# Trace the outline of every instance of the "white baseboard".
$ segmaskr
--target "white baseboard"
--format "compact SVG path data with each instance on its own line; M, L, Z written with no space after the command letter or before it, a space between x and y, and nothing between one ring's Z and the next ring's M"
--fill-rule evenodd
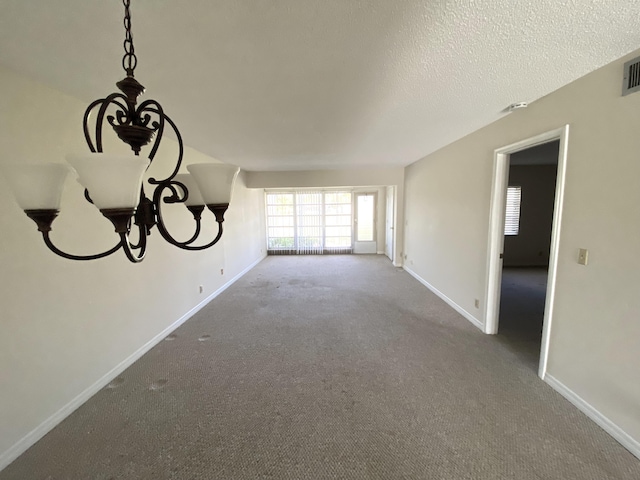
M443 300L480 330L484 333L484 324L478 320L478 319L440 291L425 280L416 273L406 266L404 266L403 269L439 297Z
M592 420L640 460L640 442L629 435L621 428L561 382L548 373L543 380Z
M6 467L95 394L107 385L114 379L172 332L224 291L264 259L267 255L263 255L237 275L199 303L121 362L51 416L26 435L6 451L0 454L0 472Z

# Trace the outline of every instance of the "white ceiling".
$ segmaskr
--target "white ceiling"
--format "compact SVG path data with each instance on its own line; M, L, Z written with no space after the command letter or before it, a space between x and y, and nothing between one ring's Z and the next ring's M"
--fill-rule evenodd
M534 100L640 47L640 1L632 0L216 0L131 0L133 38L139 62L135 77L148 88L145 97L157 99L180 128L186 144L212 156L250 170L313 169L407 165L504 115L503 109L513 102ZM114 83L125 76L121 66L123 33L123 7L119 0L1 0L0 5L0 63L88 102L116 90Z

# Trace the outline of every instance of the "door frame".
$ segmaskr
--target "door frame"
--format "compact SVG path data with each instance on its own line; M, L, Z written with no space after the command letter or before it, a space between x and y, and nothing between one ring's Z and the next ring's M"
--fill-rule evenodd
M504 244L504 231L506 195L508 181L510 154L559 139L559 148L550 253L548 277L543 322L543 330L538 374L543 380L546 374L550 334L553 314L561 224L565 184L569 131L569 124L561 127L494 150L494 165L490 215L488 249L484 324L486 334L496 334L498 330L502 272L502 256Z
M395 256L395 221L396 217L395 212L395 186L385 186L385 192L386 196L385 203L385 253L391 261L394 262ZM387 241L390 237L390 246ZM389 254L387 255L387 250L389 250ZM388 200L391 199L391 202Z

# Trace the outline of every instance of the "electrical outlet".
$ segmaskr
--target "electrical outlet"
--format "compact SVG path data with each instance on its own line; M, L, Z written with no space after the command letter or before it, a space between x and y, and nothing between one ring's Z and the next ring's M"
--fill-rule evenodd
M223 275L224 275L224 269L220 269L220 274Z
M586 249L581 249L583 248L579 249L578 258L578 263L585 266L588 264L588 250Z
M199 288L199 293L203 293L204 289L203 285L200 285Z
M475 299L474 304L475 308L479 308L480 304L480 303L479 299Z

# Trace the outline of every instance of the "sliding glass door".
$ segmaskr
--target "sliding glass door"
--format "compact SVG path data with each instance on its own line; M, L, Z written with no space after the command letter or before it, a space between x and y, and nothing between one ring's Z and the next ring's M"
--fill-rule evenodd
M266 192L267 246L269 254L312 254L335 253L352 253L353 238L352 233L352 193L343 191L319 191L302 190L298 191Z

